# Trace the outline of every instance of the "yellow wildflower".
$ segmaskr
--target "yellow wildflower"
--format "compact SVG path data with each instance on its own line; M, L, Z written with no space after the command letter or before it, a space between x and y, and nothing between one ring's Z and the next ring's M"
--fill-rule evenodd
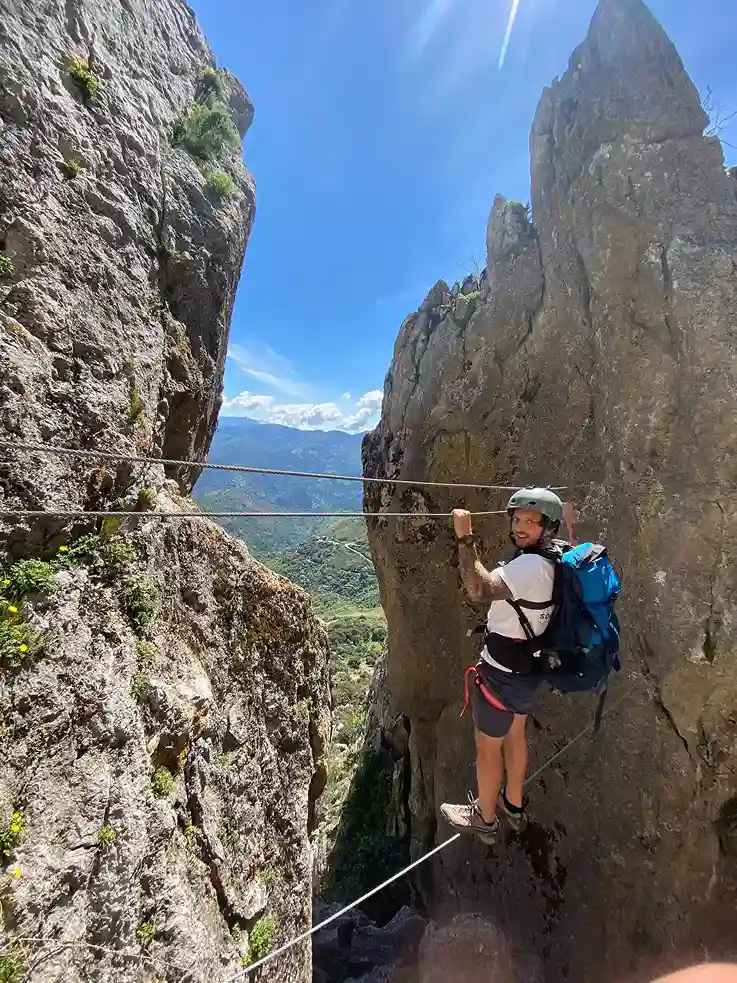
M12 869L12 875L18 880L22 875L20 864L16 864Z
M28 651L28 647L26 644L22 644L18 646L20 653L24 653Z
M8 605L7 610L9 612L13 614L17 614L18 610L16 606L12 605Z
M67 552L69 549L69 547L65 545L61 545L63 546L60 546L58 551L61 552Z
M3 580L2 583L3 586L7 586L11 584L11 580L7 578Z

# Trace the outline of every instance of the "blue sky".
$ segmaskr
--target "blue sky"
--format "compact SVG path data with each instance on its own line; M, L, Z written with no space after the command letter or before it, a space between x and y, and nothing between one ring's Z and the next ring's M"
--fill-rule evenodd
M486 221L495 192L523 201L529 198L529 131L542 88L565 70L570 52L584 38L596 0L193 0L217 62L238 74L255 106L255 120L244 142L244 157L257 182L256 218L238 291L226 371L224 412L308 428L359 430L375 425L383 382L399 326L438 279L455 280L484 262ZM665 26L700 90L710 86L726 114L737 108L737 2L729 0L652 0L650 7ZM737 146L737 117L721 136ZM727 156L737 163L737 151L726 148ZM509 42L501 64L505 35Z

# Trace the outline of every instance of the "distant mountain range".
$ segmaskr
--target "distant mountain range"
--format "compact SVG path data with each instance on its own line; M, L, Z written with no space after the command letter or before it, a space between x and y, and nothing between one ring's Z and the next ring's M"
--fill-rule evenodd
M355 741L361 741L364 727L364 704L376 660L386 646L387 626L379 601L378 583L370 556L364 518L284 519L217 519L233 535L244 540L255 557L309 592L316 614L326 621L330 646L330 668L334 707L334 743L330 750L329 783L321 807L322 821L333 830L350 785ZM213 440L208 462L280 469L361 476L361 436L340 432L305 431L238 418L222 418ZM193 493L205 511L362 511L362 483L204 470Z
M294 471L303 471L360 476L362 434L352 435L337 431L305 431L278 425L260 423L246 418L222 418L214 436L208 461L217 464L234 464ZM205 511L360 511L362 507L362 483L204 470L193 493ZM331 525L329 520L286 518L282 519L225 519L221 524L248 544L255 556L264 557L295 548ZM355 521L355 534L362 542L365 538L363 519Z

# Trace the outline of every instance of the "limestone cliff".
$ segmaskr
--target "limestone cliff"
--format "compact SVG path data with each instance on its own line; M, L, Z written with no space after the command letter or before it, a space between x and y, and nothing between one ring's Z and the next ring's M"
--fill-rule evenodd
M26 962L32 981L178 979L198 981L238 974L247 963L304 930L311 913L311 852L307 835L314 824L313 802L326 783L323 761L330 730L326 634L310 611L308 596L252 559L244 546L204 519L177 519L176 512L192 508L168 483L156 500L157 513L130 518L115 537L83 537L58 554L55 568L13 566L8 573L19 593L32 577L33 587L15 602L28 626L26 658L0 649L0 859L5 870L0 892L6 938L28 937ZM310 949L301 945L263 970L264 980L306 982L310 977ZM12 813L21 829L12 832ZM42 651L33 651L45 633Z
M51 518L36 522L6 518L0 530L4 566L0 579L0 978L39 981L209 980L226 978L309 925L314 804L325 783L325 750L330 731L326 636L304 593L257 563L242 546L205 519L178 517L197 508L187 496L197 471L57 458L17 449L20 441L203 461L217 420L231 311L254 210L254 187L241 157L241 139L253 117L249 99L236 78L216 68L191 10L180 0L0 1L0 439L0 506L5 509L124 509L133 514L121 524ZM300 946L262 970L263 980L308 982L310 946Z
M241 157L241 140L254 114L242 85L229 72L213 71L213 57L189 7L181 0L118 0L54 2L1 0L0 13L0 415L4 430L18 439L175 458L204 459L219 409L230 316L254 210L254 185ZM130 485L129 473L100 474L95 465L70 468L67 459L33 458L21 482L2 471L6 500L26 509L56 503L97 506ZM190 487L197 473L171 474Z
M600 0L586 40L572 55L567 72L543 93L531 134L532 222L524 206L496 198L488 227L487 269L481 279L451 290L441 281L402 326L386 381L381 424L364 442L365 474L450 481L565 484L585 515L580 533L605 540L624 579L625 669L612 700L634 683L631 695L613 707L600 742L573 747L533 788L531 830L492 853L465 843L452 846L421 883L434 911L487 910L514 938L544 956L549 980L612 978L701 956L735 955L737 864L735 745L737 734L735 455L737 451L737 201L718 140L702 136L708 118L675 50L641 0ZM473 787L470 725L458 719L463 671L477 652L464 636L474 614L463 601L451 526L421 517L462 504L476 511L504 508L505 494L400 490L369 488L367 508L417 512L414 520L371 519L369 533L389 626L389 679L395 706L410 718L412 831L415 854L444 836L437 807ZM530 732L537 765L582 729L591 710L590 700L549 698ZM507 523L501 516L477 522L490 565L506 550Z

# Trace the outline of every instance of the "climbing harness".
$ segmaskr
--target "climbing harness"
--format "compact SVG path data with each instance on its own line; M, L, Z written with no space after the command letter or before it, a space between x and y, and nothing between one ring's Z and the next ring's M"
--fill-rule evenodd
M464 691L465 697L463 706L459 715L463 717L468 707L469 701L469 676L473 678L473 683L477 686L486 702L495 708L503 712L509 712L508 708L504 705L501 701L484 683L482 674L478 671L479 662L467 669L464 675Z

